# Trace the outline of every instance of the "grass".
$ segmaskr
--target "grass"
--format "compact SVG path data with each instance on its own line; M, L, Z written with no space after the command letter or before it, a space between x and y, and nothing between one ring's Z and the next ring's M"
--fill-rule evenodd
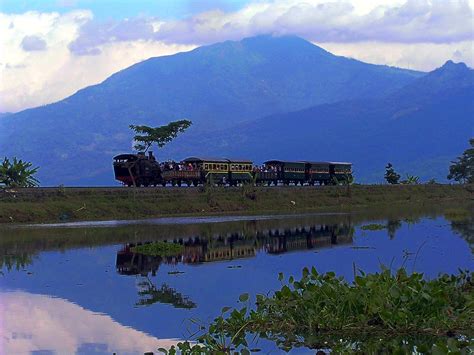
M272 295L257 295L254 308L250 305L248 293L241 295L239 301L244 305L241 309L224 308L221 315L210 324L195 345L185 342L177 346L186 353L203 353L227 352L236 350L246 352L254 345L249 339L261 337L274 341L283 350L304 346L315 349L331 349L337 352L387 352L411 353L415 350L419 353L443 352L449 350L467 353L473 347L474 292L473 273L461 272L457 275L442 275L435 279L427 280L419 273L408 274L403 268L393 273L385 268L374 274L359 273L351 284L332 272L321 274L314 269L305 268L299 281L291 277ZM281 273L278 278L283 281L284 277Z
M174 243L162 242L154 242L152 243L139 245L132 248L131 249L132 252L146 255L155 256L167 257L168 256L174 256L178 255L183 252L184 248L183 245Z
M83 188L21 189L0 191L0 223L29 223L62 222L91 220L138 219L165 216L189 215L243 214L334 211L348 211L352 209L376 206L394 207L398 204L408 203L424 203L429 204L472 200L474 190L461 185L405 185L401 186L375 185L354 185L348 194L345 186L305 187L262 187L216 188Z

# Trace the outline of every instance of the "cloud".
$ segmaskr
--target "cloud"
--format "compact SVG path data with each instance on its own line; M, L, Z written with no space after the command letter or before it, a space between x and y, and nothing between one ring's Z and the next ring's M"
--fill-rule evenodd
M77 10L62 14L52 13L29 12L22 14L0 14L0 54L0 112L10 111L14 112L25 108L38 106L57 101L66 97L86 86L99 83L114 73L138 62L149 58L192 49L196 46L167 44L154 40L125 40L129 38L138 38L126 33L125 26L115 30L116 41L106 41L102 40L92 45L84 45L80 50L96 55L77 55L68 48L78 37L83 27L91 23L93 16L91 12L86 10ZM46 49L41 51L24 51L21 44L25 36L38 36L47 43Z
M474 49L472 41L466 41L451 43L388 43L373 41L362 41L364 42L350 43L331 42L319 43L314 43L334 54L353 58L375 64L380 64L411 69L429 71L441 66L449 59L459 62L465 62L469 67L474 67Z
M105 23L90 21L85 24L80 28L79 35L76 39L69 44L68 48L76 55L96 55L100 54L100 46L105 44L112 43L139 40L149 40L153 38L153 25L148 19L136 18L134 19L127 19L120 21L116 21Z
M46 41L37 36L32 35L30 36L25 36L21 42L21 46L23 50L28 51L41 51L46 49Z
M459 41L472 40L474 35L472 26L473 8L468 0L453 0L449 1L439 0L409 0L402 2L371 1L373 7L363 6L357 1L316 1L309 2L298 1L262 2L251 4L235 12L225 13L219 10L201 13L182 20L165 22L156 33L155 37L166 42L179 43L208 43L228 39L236 39L246 36L267 33L300 35L313 41L350 43L364 41L377 41L395 43L449 43Z
M374 41L386 43L449 43L473 40L473 8L468 0L396 0L389 2L381 0L368 1L363 0L342 1L316 0L308 1L286 0L251 3L239 10L226 12L218 8L202 12L180 20L162 21L156 18L143 17L105 22L89 21L81 27L78 37L69 46L70 50L77 55L99 54L99 46L109 43L137 40L157 40L165 43L196 44L205 44L232 39L236 40L245 37L261 34L274 34L279 35L290 34L303 36L307 39L321 43L348 43Z

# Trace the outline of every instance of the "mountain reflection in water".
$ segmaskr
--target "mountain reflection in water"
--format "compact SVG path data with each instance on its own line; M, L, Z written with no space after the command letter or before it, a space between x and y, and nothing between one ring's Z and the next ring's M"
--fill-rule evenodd
M196 264L253 257L259 252L271 254L279 254L293 251L331 247L341 244L352 244L354 229L350 224L335 224L333 225L320 225L296 227L289 229L277 229L259 230L252 233L236 232L223 235L219 234L205 238L198 236L192 236L166 240L167 242L180 244L184 246L183 252L179 255L166 257L146 255L132 252L134 246L148 243L127 243L122 249L117 252L116 264L117 272L124 275L137 275L146 276L150 273L154 277L161 264L176 264L180 263L189 264Z

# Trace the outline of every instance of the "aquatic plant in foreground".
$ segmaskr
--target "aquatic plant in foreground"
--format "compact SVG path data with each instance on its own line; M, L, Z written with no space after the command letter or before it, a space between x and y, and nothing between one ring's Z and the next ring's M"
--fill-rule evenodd
M239 310L226 307L199 338L197 344L180 343L177 349L183 353L226 352L237 349L247 351L250 347L248 339L261 337L274 341L281 349L303 346L315 349L331 349L341 351L362 351L369 340L358 341L353 339L400 339L398 351L408 346L410 342L403 340L415 336L433 338L429 345L412 345L412 350L429 353L436 349L443 353L450 351L461 353L472 348L474 304L472 273L462 271L457 275L442 275L432 280L426 280L421 273L408 274L403 268L394 273L386 268L375 274L366 274L360 271L351 284L331 272L320 274L314 268L304 269L300 281L290 277L287 283L271 296L257 295L255 307L251 309L248 294L241 295L239 301L245 305ZM173 348L168 353L173 353L177 350ZM283 273L278 278L283 281ZM444 340L436 337L445 336Z

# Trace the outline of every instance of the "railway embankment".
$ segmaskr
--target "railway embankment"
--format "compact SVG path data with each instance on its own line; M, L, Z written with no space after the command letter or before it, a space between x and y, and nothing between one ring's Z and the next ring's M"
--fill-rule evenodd
M153 188L63 188L33 188L0 190L0 223L32 223L138 219L168 216L236 214L265 214L319 212L342 212L365 208L386 208L409 204L428 205L465 203L474 200L474 185L455 185L427 184L425 185L368 185L305 187L261 187L245 186L241 187Z

